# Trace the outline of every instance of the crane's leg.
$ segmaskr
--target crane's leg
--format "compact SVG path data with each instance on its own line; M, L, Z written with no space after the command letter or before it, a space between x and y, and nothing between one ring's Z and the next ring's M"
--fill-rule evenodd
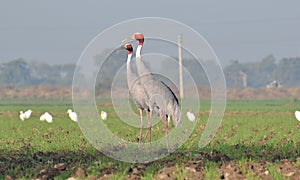
M149 138L151 144L152 138L151 140L151 135L152 121L152 110L151 113L149 115L149 122L148 126L149 132Z
M140 117L140 140L139 138L140 143L144 142L142 140L142 134L144 125L143 122L143 116L142 111L143 110L139 109Z
M145 136L144 141L145 142L149 134L150 138L150 144L151 142L151 135L152 121L152 111L151 109L149 113L148 124L148 129Z
M169 149L168 136L168 123L167 116L162 114L161 113L161 117L163 121L164 125L164 129L166 136L166 144L168 149Z

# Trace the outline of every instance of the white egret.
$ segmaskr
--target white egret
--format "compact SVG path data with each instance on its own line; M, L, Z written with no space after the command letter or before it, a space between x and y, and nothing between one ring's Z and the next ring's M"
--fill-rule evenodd
M46 119L45 118L45 114L42 114L40 117L40 121L45 121Z
M20 113L19 117L21 121L25 121L26 117L25 113L22 111L20 111Z
M53 122L53 118L52 115L47 112L46 112L42 115L41 115L40 119L41 121L45 121L45 119L48 123L52 123Z
M24 115L25 113L25 118L28 119L30 118L32 111L30 108L29 110L25 111L25 112Z
M101 116L102 120L107 120L107 116L108 116L106 112L102 111L101 112Z
M194 114L190 112L187 112L186 114L189 120L193 122L197 119L196 118Z
M77 122L78 120L77 113L72 111L71 109L68 109L67 112L69 116L69 117L72 121Z
M22 120L20 121L24 121L30 118L32 111L33 110L28 109L30 110L24 111L26 112L20 111L19 118Z
M300 111L295 111L295 116L298 121L300 121Z

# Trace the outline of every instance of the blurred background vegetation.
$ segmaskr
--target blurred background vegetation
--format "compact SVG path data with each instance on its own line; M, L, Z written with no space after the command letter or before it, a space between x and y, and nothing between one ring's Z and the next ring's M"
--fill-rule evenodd
M223 67L224 72L227 85L228 88L243 88L247 87L252 88L261 88L273 81L278 81L283 87L293 87L300 86L300 73L297 72L300 70L300 57L295 57L285 58L277 60L273 55L269 55L264 58L255 62L244 63L240 63L239 60L232 60L227 66ZM11 61L0 64L0 85L30 86L35 85L53 85L67 87L72 85L73 75L77 64L50 64L33 61L28 61L22 58L11 60ZM124 57L127 54L121 53L116 53L107 58L103 65L105 68L101 68L101 76L99 76L100 72L98 72L96 87L101 87L105 89L110 89L113 78L112 74L116 73L120 67L126 63ZM204 71L199 63L194 60L184 59L183 62L185 67L188 71L193 72L193 77L197 77L196 80L199 85L209 85ZM175 74L178 73L178 67L170 65L166 66L167 61L162 61L160 68L168 67L168 71ZM100 58L103 58L101 54L95 58L95 65ZM124 59L124 61L116 60L114 59ZM246 77L246 83L242 79ZM214 66L212 63L210 66Z

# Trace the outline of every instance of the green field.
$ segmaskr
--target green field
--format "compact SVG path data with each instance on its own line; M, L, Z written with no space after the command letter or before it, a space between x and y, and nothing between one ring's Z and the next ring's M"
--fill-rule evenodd
M155 179L182 179L186 178L197 179L201 178L208 179L238 179L242 178L253 179L271 178L276 179L295 178L300 176L300 123L294 118L294 111L300 109L300 102L296 99L272 100L227 100L226 112L218 132L209 145L201 149L197 146L209 114L209 102L201 101L201 108L197 115L197 124L191 136L177 151L162 159L145 164L135 164L117 161L104 155L93 147L83 135L77 123L68 119L66 110L72 107L72 100L58 99L60 100L1 100L0 109L0 179L11 177L25 179L39 178L50 179L66 179L70 177L93 179L97 178L120 179L128 178ZM107 111L109 115L106 125L117 135L128 141L136 142L139 135L139 129L129 127L120 122L112 107L99 104L97 109ZM32 117L24 122L19 120L19 111L29 109L33 110ZM39 116L46 111L50 112L54 117L53 123L39 122ZM163 137L162 121L153 127L154 140Z

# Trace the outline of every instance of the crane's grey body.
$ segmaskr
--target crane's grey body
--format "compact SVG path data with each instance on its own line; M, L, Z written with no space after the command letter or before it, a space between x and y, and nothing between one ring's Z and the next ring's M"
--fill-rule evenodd
M149 97L144 88L141 82L141 79L136 76L132 71L130 67L128 69L127 67L127 82L129 90L129 92L134 102L138 109L142 110L149 111L149 105L148 101ZM130 66L130 64L128 65Z
M175 126L175 127L181 123L181 111L178 100L172 90L164 83L155 78L149 71L145 66L141 59L141 50L144 42L144 38L143 34L139 33L135 33L124 40L138 40L139 42L136 52L136 64L138 72L138 79L134 82L138 84L137 86L142 88L138 88L132 87L131 91L134 101L137 102L137 107L143 108L149 110L148 121L148 129L145 138L145 140L150 133L150 143L151 139L152 115L155 114L160 116L163 121L164 125L164 132L168 135L168 118L171 117ZM136 86L132 82L131 77L127 78L129 86ZM166 137L167 147L168 145L168 136ZM129 69L131 64L127 65L127 69ZM138 102L141 103L143 104L138 104ZM142 112L140 109L140 113Z
M176 127L181 121L181 109L180 109L178 100L172 90L163 82L155 78L149 71L145 66L140 57L136 57L136 63L139 76L140 80L139 80L142 84L146 92L150 99L149 100L149 104L148 104L150 109L154 114L158 115L162 118L170 116L173 121L173 123Z
M136 53L136 64L140 80L140 82L144 88L149 98L148 100L149 110L148 130L145 136L145 140L149 133L150 137L150 142L151 140L152 117L152 113L156 114L162 118L164 125L164 132L168 135L168 121L168 117L171 117L175 128L181 121L181 110L179 106L178 100L172 90L164 83L155 78L149 71L145 66L141 59L141 54L142 42L138 46ZM166 138L167 147L169 147L168 142L168 136L167 135Z
M130 62L131 62L132 53L130 54L128 54L127 61L127 82L129 90L130 95L132 98L136 106L139 110L140 116L140 124L141 122L140 129L140 137L139 141L142 142L142 133L144 124L143 123L143 117L142 112L145 111L147 115L148 116L149 108L150 110L148 101L149 97L142 85L141 82L141 81L132 71ZM148 118L149 120L149 117L147 117Z

